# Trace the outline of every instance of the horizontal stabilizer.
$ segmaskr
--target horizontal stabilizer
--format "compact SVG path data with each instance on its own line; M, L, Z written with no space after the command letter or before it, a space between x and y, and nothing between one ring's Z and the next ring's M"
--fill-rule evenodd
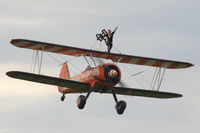
M117 62L131 64L142 65L156 67L160 67L164 68L173 69L187 68L193 66L193 64L185 62L176 61L170 60L160 59L144 57L129 55L113 53L109 53L101 51L92 50L88 49L79 48L67 46L65 46L54 44L42 42L35 41L22 39L12 39L10 43L17 47L43 51L57 53L66 55L77 56L91 56L99 58L109 59L113 61L113 62Z
M113 88L115 89L116 94L126 95L131 96L140 96L144 97L157 98L175 98L182 97L182 95L181 94L166 92L157 91L149 90L140 89L130 88L118 87ZM112 93L110 92L105 92L108 93Z
M15 71L11 71L6 73L8 76L13 78L25 80L34 82L46 84L58 86L69 88L72 88L67 91L67 89L65 93L81 93L88 92L89 87L90 88L89 84L84 83L76 81L64 79L53 77L41 75L31 73Z

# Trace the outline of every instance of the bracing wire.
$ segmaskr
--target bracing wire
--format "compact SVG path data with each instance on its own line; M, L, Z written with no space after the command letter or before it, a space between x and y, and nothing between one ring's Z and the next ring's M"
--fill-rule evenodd
M130 73L127 73L130 75L130 76L129 76L122 80L128 79L134 77L136 82L141 86L144 88L145 88L144 85L145 87L144 83L141 82L142 81L145 81L146 85L148 84L148 83L145 77L143 75L143 80L142 80L139 78L140 77L137 78L136 76L143 73L144 72L148 70L142 70L141 71L137 69L133 66L129 68L136 70L134 71L138 72L136 74L132 74L131 76ZM119 54L123 53L117 49L117 48L113 46L113 47ZM141 80L140 82L139 81L138 79L139 79ZM147 69L149 70L151 69Z
M147 71L151 70L151 68L144 70L139 69L139 70L134 66L130 67L132 68L137 72L143 71ZM147 79L143 74L142 77L143 79L142 80L140 79L142 81L148 86L149 84Z
M34 49L32 52L32 56L31 63L30 72L33 72L33 67L35 54L35 53Z
M122 52L118 50L114 45L113 47L120 55Z
M150 69L143 70L139 69L139 70L134 66L130 66L130 68L138 73L143 72L141 74L142 77L133 77L138 80L136 80L140 86L144 87L145 86L149 86L149 82L148 84L146 77L142 74L143 73L147 71L152 70ZM140 82L139 83L139 81L140 81Z
M38 51L36 51L35 54L34 61L33 72L37 71L36 70L37 61Z
M164 76L166 69L165 67L164 69L160 80L157 91L159 91L160 87L161 87Z
M122 79L123 81L128 80L132 78L134 78L134 81L140 86L144 88L145 88L145 87L144 83L139 80L139 77L136 76L140 75L146 71L148 71L148 69L146 70L139 71L137 70L138 71L134 70L137 72L133 74L129 73L133 71L131 70L127 70L130 72L125 71L126 74L130 76L128 76ZM124 69L127 69L125 70L130 69L134 69L131 67L127 67L126 65L124 66L123 64Z
M89 66L92 67L91 65L85 56L83 56Z
M87 48L91 48L92 49L97 45L96 40L91 43L93 44L88 45Z
M55 54L61 58L66 62L68 62L68 60L61 55L59 54Z
M68 62L72 66L72 69L71 69L74 73L78 74L78 72L80 73L81 71L79 68L76 67L75 65L73 65L73 63L70 62L75 60L75 58L77 58L77 57L74 57L71 59L70 60L67 60L67 59L60 55L56 55L59 56L59 58L62 58L65 62ZM46 52L46 55L51 58L53 61L55 61L57 64L59 64L59 65L63 63L62 61L59 60L49 53ZM77 72L77 71L79 71ZM74 70L73 70L74 69Z
M165 67L163 71L161 67L160 68L156 68L151 82L150 89L154 90L159 91L160 88L163 80L166 69Z
M42 47L41 56L40 57L39 68L38 72L40 75L42 67L43 54L44 52Z
M39 72L40 62L40 58L39 54L40 54L38 50L37 53L37 62L38 74Z
M61 64L61 62L54 57L48 53L46 53L47 55L48 56L52 59L59 64Z
M155 80L156 74L158 70L158 68L156 67L152 80L150 85L150 89L154 90L152 89L154 88L153 85Z
M160 82L159 81L160 73L161 72L161 68L158 68L158 69L155 79L153 86L152 90L153 88L154 90L157 82L156 81Z

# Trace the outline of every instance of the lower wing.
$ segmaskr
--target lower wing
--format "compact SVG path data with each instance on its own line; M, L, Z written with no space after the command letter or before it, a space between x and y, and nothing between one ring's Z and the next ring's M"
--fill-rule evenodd
M5 73L10 77L25 80L34 82L46 84L58 86L70 88L75 90L67 92L65 93L86 93L89 91L90 87L90 85L89 84L71 80L64 79L53 77L42 75L35 74L31 73L15 71L12 71ZM138 96L156 98L174 98L183 97L181 96L183 95L174 93L166 92L155 91L138 89L130 88L118 87L114 87L116 93L118 94L132 96ZM113 93L111 92L113 91L109 90L104 93Z
M157 98L175 98L182 97L182 95L181 94L166 92L157 91L149 90L140 89L130 88L118 87L114 87L116 94L126 95L131 96L140 96L144 97ZM108 93L112 93L111 91L107 91L109 92L105 92Z
M88 92L88 91L90 88L89 84L76 81L70 80L59 78L53 77L42 75L35 74L31 73L15 71L12 71L5 73L10 77L14 78L19 79L30 81L40 83L52 85L64 87L73 89L73 91L65 92L68 93L83 93Z

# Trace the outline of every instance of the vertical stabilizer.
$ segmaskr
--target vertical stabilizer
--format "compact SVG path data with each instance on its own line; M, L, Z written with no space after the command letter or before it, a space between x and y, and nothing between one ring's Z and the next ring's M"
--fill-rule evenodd
M66 63L64 63L61 70L59 78L68 79L70 79L69 69L68 68L68 64Z
M70 79L70 75L67 62L63 64L60 74L59 78L66 79ZM58 85L58 91L62 93L64 92L65 88L63 87L59 87Z

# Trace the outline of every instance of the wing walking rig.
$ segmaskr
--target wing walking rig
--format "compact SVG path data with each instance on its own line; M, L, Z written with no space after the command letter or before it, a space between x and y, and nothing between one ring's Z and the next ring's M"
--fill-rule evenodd
M121 78L121 70L116 64L112 63L105 63L94 67L90 67L80 74L73 77L70 77L68 65L67 63L64 63L61 70L59 78L44 75L24 72L18 71L12 71L5 73L10 77L24 80L34 82L52 85L58 86L58 91L62 94L61 101L64 101L65 97L65 94L74 93L86 93L86 95L80 95L77 100L77 105L79 109L83 109L85 105L87 100L92 92L105 93L112 94L116 103L115 107L118 114L123 114L126 107L126 102L122 100L118 101L117 94L121 95L134 96L138 96L154 98L163 98L161 99L170 98L177 98L183 96L180 94L168 92L162 92L158 90L151 90L141 89L122 87L116 87L115 85L120 82ZM49 43L30 40L20 39L12 39L10 43L16 47L30 49L38 51L49 52L66 55L73 56L82 56L87 57L85 56L101 58L112 60L113 62L129 64L142 65L161 68L168 69L176 69L187 68L193 66L191 63L169 60L136 56L123 54L114 53L110 53L106 52L80 48L60 45ZM161 84L161 81L158 83Z

